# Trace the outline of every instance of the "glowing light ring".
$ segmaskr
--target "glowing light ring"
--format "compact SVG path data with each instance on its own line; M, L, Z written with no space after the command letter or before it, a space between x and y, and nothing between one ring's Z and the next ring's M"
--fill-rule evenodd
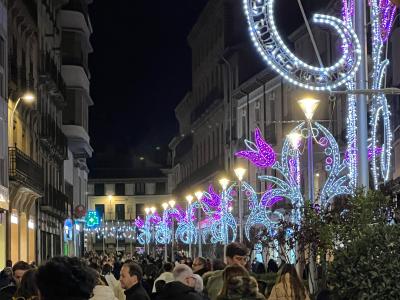
M278 223L282 216L279 212L272 212L270 207L263 205L262 201L258 201L258 197L257 194L251 186L248 183L244 182L242 184L242 192L249 192L249 204L250 214L245 224L245 233L246 237L250 242L250 228L257 226L262 226L266 228L271 236L273 235L273 230L278 227Z
M385 182L389 179L390 173L391 156L393 136L391 129L390 111L387 99L384 94L373 94L372 99L370 119L371 130L372 152L371 167L373 180L375 189L378 188L380 177ZM372 58L373 62L372 83L372 89L381 89L383 86L383 81L389 61L387 60L382 60L382 51L384 42L388 39L392 27L394 14L396 8L389 1L383 0L370 0L370 9L372 29ZM381 154L379 168L377 162L377 154L380 147L377 135L379 125L380 117L382 117L383 127L382 153Z
M201 206L196 202L193 203L188 205L188 207L186 211L185 216L179 223L178 221L178 227L175 234L176 239L181 241L186 244L192 244L197 242L198 231L193 221L193 215L194 217L193 211L195 208L199 208Z
M300 87L312 90L332 90L344 84L356 74L361 61L361 47L357 37L352 28L347 26L344 22L337 18L325 15L315 14L312 20L316 23L329 25L333 27L343 41L343 56L333 66L327 67L315 67L308 64L298 58L287 48L279 34L274 19L274 4L275 0L244 0L244 7L248 22L250 34L255 47L267 63L271 67L288 81Z

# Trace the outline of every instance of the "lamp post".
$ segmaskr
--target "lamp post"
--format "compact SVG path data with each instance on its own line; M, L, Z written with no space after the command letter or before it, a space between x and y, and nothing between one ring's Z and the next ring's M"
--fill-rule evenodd
M192 195L188 195L187 194L186 199L188 203L187 206L187 220L191 225L191 217L192 219L191 213L192 207L191 209L191 204L193 200L193 196ZM189 249L188 254L191 259L192 253L192 245L191 236L189 236ZM190 232L187 233L190 234Z
M175 240L174 225L174 221L172 218L172 227L171 244L171 261L174 262L175 262L174 249ZM173 209L175 205L175 201L173 200L171 200L168 202L171 208Z
M221 227L221 235L223 238L224 249L223 252L224 261L226 264L226 249L228 241L226 240L228 239L227 234L227 227L226 222L223 222L224 216L228 213L228 209L226 201L226 197L225 192L226 194L226 189L229 183L229 179L223 178L219 180L219 182L222 188L222 196L221 219L222 220Z
M168 260L168 244L167 242L168 228L167 224L168 220L168 205L169 207L168 203L163 203L162 206L164 211L163 215L164 231L164 237L165 241L164 246L164 261L167 262Z
M154 234L154 224L153 227L150 221L150 233L149 248L150 246L150 245L152 238ZM151 212L151 216L155 216L154 215L156 211L156 208L155 207L151 207L150 210ZM154 246L152 250L153 250L153 257L155 257L155 244L154 242ZM150 248L149 251L150 253ZM154 240L155 242L155 239Z
M318 106L319 106L320 100L315 99L311 98L306 98L297 101L300 107L304 113L307 121L308 129L307 145L308 157L308 194L310 202L314 203L314 174L313 145L313 138L312 119L315 112Z
M150 208L148 207L145 208L146 217L145 224L146 232L149 230L149 220ZM146 233L145 238L145 251L148 256L149 254L149 242L147 233ZM146 246L147 244L147 248Z
M18 98L14 107L12 111L10 120L11 122L10 126L11 130L12 134L13 133L14 123L14 115L17 108L20 102L23 101L26 103L31 103L36 100L34 95L30 93L26 93L21 97ZM14 136L13 137L14 139Z
M313 138L312 119L315 112L318 106L319 106L320 100L309 98L298 100L298 103L305 115L307 121L308 129L307 145L308 157L308 187L309 199L312 204L314 203L314 179L313 156ZM315 255L314 251L310 248L309 276L310 290L311 294L315 292L314 285L316 276L315 259Z
M198 255L196 256L201 257L202 255L202 243L201 224L200 222L201 218L201 200L203 196L203 192L199 191L195 192L195 194L198 201L198 209L197 213L198 227Z
M239 183L238 190L238 194L239 214L239 239L240 243L243 243L243 220L244 216L243 205L243 200L241 196L241 183L243 179L243 177L246 171L246 169L239 167L235 169L234 170L235 174L238 179Z

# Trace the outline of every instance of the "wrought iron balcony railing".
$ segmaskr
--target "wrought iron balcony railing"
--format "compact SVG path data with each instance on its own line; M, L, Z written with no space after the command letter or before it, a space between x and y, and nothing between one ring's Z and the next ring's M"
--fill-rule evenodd
M37 163L31 159L31 158L16 147L9 147L9 176L11 181L16 181L29 188L33 190L40 195L43 194L44 186L44 175L43 168Z
M41 210L46 212L51 215L55 217L63 218L67 217L71 208L71 199L61 191L57 189L52 185L48 184L45 189L45 196L40 200L40 204Z

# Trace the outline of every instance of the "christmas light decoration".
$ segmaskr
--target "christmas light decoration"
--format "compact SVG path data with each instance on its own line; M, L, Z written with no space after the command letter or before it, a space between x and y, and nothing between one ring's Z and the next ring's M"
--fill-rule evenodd
M197 229L193 221L195 215L194 211L199 207L198 201L197 201L193 203L188 203L188 206L185 213L183 213L183 217L178 223L178 227L177 227L175 235L176 239L181 241L186 244L192 244L197 242Z
M389 179L390 173L391 156L393 135L391 129L390 112L387 97L383 94L372 94L370 119L372 152L371 166L374 185L377 190L380 177L385 182ZM386 59L382 59L382 49L390 34L393 23L396 10L396 6L387 0L369 0L372 31L372 60L373 64L372 75L372 89L378 90L383 87L383 82L387 67L390 62ZM383 124L383 135L379 140L378 131L380 120ZM379 167L377 161L377 149L381 147L382 151L380 158L380 162Z
M271 146L267 143L266 143L261 134L260 129L256 128L254 133L255 137L255 143L245 139L245 144L250 151L244 150L246 151L240 151L235 154L236 156L248 159L255 165L261 168L265 168L273 166L276 161L276 156L275 152Z
M96 211L88 211L88 212L85 219L86 221L86 226L90 228L90 227L94 227L99 225L100 223L99 218Z
M355 33L351 27L348 27L346 23L337 18L330 16L318 14L314 15L313 20L315 23L324 24L330 26L335 30L342 40L343 48L343 55L334 65L327 67L315 67L308 64L296 57L287 47L280 36L275 23L274 14L274 10L275 0L244 0L244 9L248 21L251 38L257 50L268 64L277 72L291 83L306 89L315 90L332 90L348 82L355 74L361 61L361 46Z

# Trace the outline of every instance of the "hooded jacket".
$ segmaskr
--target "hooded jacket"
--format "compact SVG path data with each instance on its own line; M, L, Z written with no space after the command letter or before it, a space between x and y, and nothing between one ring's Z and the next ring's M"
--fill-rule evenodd
M119 300L115 297L114 292L109 286L98 285L94 287L93 293L93 297L89 299L92 300Z
M227 295L219 295L216 300L265 300L265 297L259 292L257 282L255 278L251 277L236 276L229 280L228 285Z
M160 295L159 299L162 300L202 300L203 298L192 288L178 281L174 281L165 285L165 286Z

